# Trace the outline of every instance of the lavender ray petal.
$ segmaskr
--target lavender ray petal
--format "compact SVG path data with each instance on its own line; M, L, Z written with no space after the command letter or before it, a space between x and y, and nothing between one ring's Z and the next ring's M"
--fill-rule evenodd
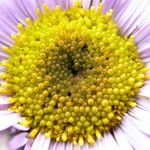
M140 89L139 94L139 95L143 96L150 97L150 91L149 93L150 85L150 84L146 84Z
M139 5L135 11L134 10L133 16L132 14L128 21L126 25L125 23L124 29L124 33L126 33L126 35L129 35L133 33L137 33L136 32L138 29L142 24L142 21L143 23L145 19L149 16L149 11L147 14L147 11L144 11L143 13L144 8L146 10L150 10L146 8L149 8L150 5L149 0L145 0L141 2L143 3L141 4L139 4ZM135 37L136 39L136 36Z
M46 138L44 144L42 148L44 150L48 150L49 148L50 142L51 144L51 139L50 138Z
M1 94L0 99L0 105L9 104L11 103L8 102L8 98L10 97L2 96Z
M69 0L64 0L64 7L66 10L69 9Z
M12 105L10 104L2 104L4 105L0 105L0 111L7 110L8 110L8 108Z
M87 143L82 146L82 150L89 150L89 147Z
M2 72L6 71L6 68L2 66L0 66L0 72Z
M122 13L118 19L116 18L117 23L119 24L119 28L121 29L121 33L126 34L126 29L130 27L128 26L132 26L134 24L134 20L132 20L132 16L134 15L137 10L139 5L141 2L142 1L138 0L135 4L135 1L132 0L129 4L128 2L128 7L126 7L126 8Z
M65 150L73 150L73 144L69 142L68 143L67 141Z
M150 114L149 116L150 111L144 110L145 109L141 109L137 107L133 109L129 112L130 115L143 121L144 122L150 123Z
M11 18L9 19L14 21L10 21L16 25L16 23L20 22L24 24L26 24L24 19L27 17L23 12L18 6L18 4L16 0L10 0L12 1L7 0L5 6L7 12L8 12L6 16L6 17L10 17L7 19Z
M13 125L14 128L18 130L24 131L28 131L29 129L29 127L26 127L20 124L17 124Z
M88 149L91 150L98 150L102 149L102 143L98 140L93 144L95 145L88 145Z
M13 45L14 41L10 38L11 37L7 35L9 34L4 31L2 33L0 30L0 40L3 44L4 45L9 45L9 47Z
M43 13L43 7L42 6L43 0L33 0L34 4L35 4L36 8L39 8Z
M18 149L23 146L28 142L28 138L27 137L28 133L27 132L23 132L15 136L10 140L9 145L10 149L14 150L12 149Z
M129 117L130 120L138 130L145 135L150 136L150 123L145 122L137 118L130 116Z
M46 139L45 136L46 135L44 135L40 133L39 133L33 143L31 147L31 150L42 150L40 149L44 150L48 150L49 145L50 141L50 139ZM42 148L45 147L45 149ZM48 140L48 141L47 142L47 140Z
M149 35L150 31L150 23L149 22L143 25L143 24L138 25L136 32L135 31L134 35L136 38L135 39L135 43L139 45L140 44L146 43L144 42L148 40L147 39L149 40L150 39Z
M10 38L10 35L15 33L16 32L4 22L1 20L0 21L0 27L1 25L0 33L1 37L0 35L0 43L2 46L0 46L0 49L3 45L4 45L9 47L13 45L12 44L15 42Z
M23 15L24 17L28 16L27 10L26 12L25 10L25 6L21 4L23 3L19 0L16 0L15 2L15 6L16 4L17 8L19 8L19 9ZM30 6L29 4L28 8ZM29 0L27 0L27 1L28 1Z
M24 148L24 150L30 150L31 148L31 144L28 142L27 142Z
M117 144L114 138L111 134L107 133L109 134L104 134L104 136L102 140L103 145L104 149L111 150L120 150L120 148Z
M1 131L10 127L19 122L21 119L20 115L16 113L10 113L10 114L5 111L5 114L4 111L0 111L0 121L1 119L0 127L0 131Z
M17 132L17 128L16 130L12 125L9 129L10 136L11 135L16 135Z
M124 134L129 141L136 150L140 150L145 149L143 150L148 150L150 145L150 139L139 131L135 126L130 120L130 119L129 115L126 114L122 123L121 127L125 134ZM142 145L141 143L142 141Z
M143 44L138 44L138 50L140 54L141 58L148 57L150 56L150 50L149 52L150 46L150 44L148 43L141 43Z
M10 115L14 113L7 110L3 110L1 111L0 112L0 117L2 117L6 115Z
M1 52L1 48L0 49L0 60L3 60L1 61L6 60L7 60L7 59L9 55L3 52ZM1 43L0 46L1 47Z
M97 144L98 148L103 150L104 149L105 149L104 145L106 144L102 141L104 140L97 140ZM93 150L94 150L94 149L93 148Z
M82 6L84 9L89 9L90 8L91 0L88 0L84 1L86 0L81 0Z
M6 43L3 43L1 40L0 43L0 59L2 64L2 61L6 61L9 56L9 54L3 51L2 47L5 46L10 47L4 44Z
M62 1L61 5L63 9L67 10L69 7L69 1L71 0L66 0Z
M8 20L11 24L11 27L13 24L13 26L17 24L18 21L17 20L14 16L10 11L10 9L13 9L15 14L17 9L16 10L16 6L14 6L13 2L12 4L13 1L6 0L2 0L3 4L4 5L0 5L0 13L3 14L0 18L1 21L2 17L4 21L5 19L7 21ZM6 19L7 17L7 20Z
M138 27L135 33L134 34L135 38L136 36L135 43L139 44L145 42L145 39L149 36L150 30L150 25L149 27L150 23L150 17L149 15L150 11L149 6L150 8L150 3L148 0L147 5L144 9L144 11L142 11L141 16L138 21L138 23L135 23L139 26Z
M97 9L100 3L100 0L93 0L92 5L93 6L95 6L93 7Z
M133 150L133 148L126 137L125 137L123 132L119 127L118 129L114 131L114 133L117 143L119 146L121 150L126 150L124 149L129 150Z
M56 0L58 5L60 5L62 8L67 9L73 6L73 5L76 0L62 0L64 1L60 0Z
M70 0L68 1L69 5L69 8L73 6L76 0Z
M73 150L82 150L81 146L79 145L74 145L73 148Z
M110 10L111 8L112 10L112 7L114 4L116 0L102 0L103 6L102 11L104 14Z
M69 0L62 0L64 1L60 0L54 0L56 1L49 0L51 1L47 0L43 0L44 3L48 4L49 7L52 8L56 6L57 5L58 5L64 9L68 9L69 7Z
M115 1L114 4L113 4L111 9L113 9L113 18L114 18L116 22L120 19L125 10L127 9L129 4L130 4L131 0L122 0L120 1Z
M64 9L64 1L59 0L55 0L56 5L58 5L62 8Z
M49 147L49 150L56 150L57 146L59 142L52 142Z
M9 130L3 130L5 131L1 131L0 134L0 150L8 150L9 149L8 145L9 139L10 141Z
M52 0L43 0L43 3L47 4L49 7L50 8L55 8L56 7L56 3Z
M148 111L150 111L150 103L149 99L144 98L140 98L137 100L138 106L138 107Z
M36 18L37 18L36 9L37 8L34 2L33 4L33 1L29 0L24 1L20 0L18 0L18 5L19 3L21 7L22 5L22 12L23 10L26 15L27 16L33 20Z
M65 143L63 142L58 142L58 144L56 150L65 150Z

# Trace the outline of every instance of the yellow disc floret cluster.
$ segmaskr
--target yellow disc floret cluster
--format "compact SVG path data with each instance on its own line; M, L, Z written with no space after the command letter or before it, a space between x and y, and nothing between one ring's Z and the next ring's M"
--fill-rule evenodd
M39 132L43 133L48 137L52 138L58 141L68 141L81 144L88 143L93 144L97 138L101 138L104 133L109 131L119 125L124 114L128 112L131 108L136 106L136 98L139 88L143 86L146 75L144 66L138 54L137 49L133 41L133 37L126 37L120 36L117 26L111 19L111 11L105 15L101 14L101 4L97 10L92 9L84 10L78 4L66 11L58 7L50 11L47 6L43 5L44 9L44 13L37 11L39 17L33 22L28 18L26 18L27 27L21 24L17 24L20 31L17 35L11 35L15 42L11 48L3 46L3 50L10 54L7 61L3 62L3 66L7 68L5 73L2 74L2 77L6 82L0 90L1 93L11 95L10 102L12 103L10 110L21 114L23 118L20 124L30 127L30 131L29 136L34 138Z

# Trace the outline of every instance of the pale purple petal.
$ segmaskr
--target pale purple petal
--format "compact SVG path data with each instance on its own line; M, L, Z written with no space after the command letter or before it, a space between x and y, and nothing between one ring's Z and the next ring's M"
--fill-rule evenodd
M73 148L73 150L82 150L80 145L74 145Z
M68 0L62 0L64 1L60 0L57 0L55 1L57 5L61 6L63 9L67 9L68 7Z
M69 7L72 7L74 4L76 0L69 0Z
M87 143L82 146L82 150L89 150L89 147Z
M97 9L99 5L100 1L101 0L93 0L92 5L92 7L93 5L95 9L96 8Z
M138 50L140 54L140 55L142 58L145 57L150 56L150 50L149 52L150 48L150 43L148 42L144 42L146 43L143 42L141 43L139 43L138 46Z
M24 131L28 131L29 129L29 128L24 126L20 124L17 124L13 125L14 128L18 130Z
M1 66L0 67L0 72L3 72L7 69L5 67Z
M13 112L7 110L4 110L0 111L0 117L3 117L4 116L13 114Z
M6 60L8 58L8 54L5 53L1 51L1 47L4 46L0 44L0 59L2 60Z
M72 0L65 0L64 7L66 10L70 8L72 5L69 4L71 4L70 1Z
M91 0L81 0L82 5L84 9L89 9L91 4Z
M97 145L99 149L98 150L100 149L101 150L102 149L102 150L106 148L104 147L104 143L102 142L102 140L97 140ZM94 148L92 150L94 150ZM97 150L97 149L96 149Z
M0 105L0 111L4 110L8 110L8 108L12 105L10 104L2 104L4 105Z
M102 0L103 6L102 11L104 14L110 10L111 8L112 10L112 7L114 4L116 0Z
M103 145L104 149L111 150L120 150L119 145L118 147L117 143L114 138L109 132L108 134L104 134L104 136L102 140Z
M150 115L149 114L150 112L146 110L136 107L137 108L132 109L130 112L131 115L137 118L146 123L150 123Z
M8 97L4 96L1 95L0 98L0 105L9 104L8 99Z
M113 9L113 20L114 18L117 23L118 19L120 19L122 15L124 12L125 11L127 11L125 10L129 7L127 6L133 1L131 0L124 0L118 1L114 0L116 1L111 1L114 3L110 6L112 7L108 9ZM109 1L111 0L107 0L105 1ZM109 6L109 3L108 4Z
M150 111L150 100L145 98L140 98L136 101L138 102L138 107L148 111Z
M126 136L124 136L125 133L119 128L116 130L115 130L114 134L117 141L117 143L119 146L120 150L126 150L124 149L129 150L133 150L133 148L129 142Z
M28 142L27 142L24 148L24 150L30 150L31 148L31 144Z
M44 144L42 148L42 150L48 150L49 148L50 142L51 144L51 139L50 138L46 138Z
M56 150L65 150L65 143L63 142L59 142L57 146Z
M150 97L150 84L146 84L148 85L144 85L140 90L139 95L143 96Z
M131 24L132 26L134 19L132 22L132 17L135 13L138 7L142 2L141 0L137 0L136 4L134 0L131 1L131 2L125 10L124 13L123 11L120 17L120 18L117 19L117 23L118 23L122 33L125 34L126 32L126 28L128 28Z
M56 7L56 3L52 0L44 0L42 1L50 7L48 8L55 8Z
M21 120L21 119L20 115L16 113L12 113L7 111L0 111L0 121L1 119L0 127L0 131L1 131L8 128L17 123Z
M8 150L8 143L10 139L9 132L9 130L3 130L5 131L1 131L0 134L0 150Z
M68 143L67 141L65 150L73 150L73 144L69 142Z
M54 141L50 144L49 149L50 150L56 150L57 146L59 142L54 142Z
M149 11L149 7L150 5L149 0L145 0L140 2L143 2L139 4L137 8L134 12L132 16L131 14L131 18L129 20L127 24L125 24L124 29L124 33L127 33L125 34L129 35L134 32L135 34L137 30L142 24L145 19L146 18L148 17L150 12L147 11ZM142 11L145 10L144 12ZM136 35L135 38L137 37Z
M40 149L44 150L48 150L49 145L50 143L50 139L46 139L45 135L44 135L40 133L39 133L35 139L32 145L31 150L42 150Z
M25 0L27 1L18 0L18 5L21 6L22 6L22 10L26 15L27 16L33 20L37 17L36 12L37 7L33 1L34 0Z
M94 145L88 145L89 150L98 150L102 149L102 143L98 141L100 140L97 140Z
M28 141L27 135L29 134L27 132L23 132L15 136L10 140L9 145L10 149L13 150L17 149L24 146Z
M150 122L145 122L140 119L130 116L129 115L130 119L129 117L130 120L135 126L139 131L140 132L141 132L145 135L150 136ZM149 111L148 113L150 113Z
M134 148L134 149L139 150L149 150L150 144L150 138L141 133L136 127L130 120L130 119L129 115L126 115L122 123L121 127L123 130L125 134L124 134L128 139Z
M7 18L11 20L9 21L13 21L12 22L15 26L17 22L21 22L21 23L25 24L24 18L28 17L24 14L24 12L19 8L18 3L18 1L17 0L13 0L9 1L11 0L5 0L7 1L3 0L3 7L6 17L9 17Z

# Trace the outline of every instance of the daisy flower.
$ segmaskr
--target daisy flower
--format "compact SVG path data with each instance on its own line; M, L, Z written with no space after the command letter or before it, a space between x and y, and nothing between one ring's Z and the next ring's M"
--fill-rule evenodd
M150 146L150 94L149 90L150 84L149 78L150 64L150 35L150 21L149 14L150 0L144 0L85 0L79 1L71 0L0 0L0 7L1 14L0 19L0 80L1 84L0 91L0 135L1 139L9 132L8 143L0 149L16 150L20 149L29 150L112 150L148 150Z

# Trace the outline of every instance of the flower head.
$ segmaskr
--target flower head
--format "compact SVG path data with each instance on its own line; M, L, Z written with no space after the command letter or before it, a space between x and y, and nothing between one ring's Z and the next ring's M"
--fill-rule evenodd
M10 15L10 12L4 14L10 18L9 22L13 32L5 27L8 32L3 32L1 43L1 60L1 79L2 81L0 90L1 98L1 114L3 121L0 129L3 130L10 127L22 132L15 136L10 142L10 148L17 149L24 146L25 149L49 149L66 149L70 150L74 148L85 149L90 148L95 149L99 147L110 150L110 144L114 144L114 149L122 149L125 142L128 149L137 148L136 141L133 137L134 133L139 137L144 138L147 145L149 140L145 134L149 134L149 129L143 130L141 129L149 124L140 122L144 114L148 119L149 98L145 94L147 89L149 76L148 72L150 69L147 63L149 59L148 47L140 46L148 40L147 33L140 37L136 33L142 33L144 24L138 23L141 18L138 14L139 7L133 9L134 2L115 1L110 3L106 0L101 3L100 1L72 2L71 0L63 1L24 1L12 1L11 5L17 4L17 8L16 13ZM20 138L23 138L19 144L14 143ZM145 1L141 7L147 4L149 2ZM147 18L146 12L142 20ZM9 1L5 4L8 8ZM32 7L27 8L27 4ZM133 133L129 133L132 128ZM14 18L18 19L15 23ZM134 18L130 18L132 14ZM123 20L125 16L127 20ZM118 14L118 9L121 10Z

